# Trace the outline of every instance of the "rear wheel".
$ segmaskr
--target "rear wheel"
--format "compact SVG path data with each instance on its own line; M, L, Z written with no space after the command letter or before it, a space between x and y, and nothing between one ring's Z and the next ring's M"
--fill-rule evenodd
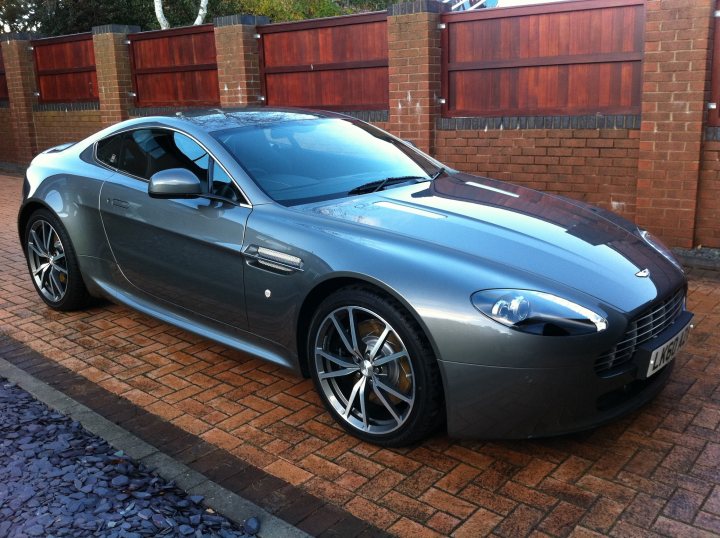
M423 333L409 314L394 300L372 289L358 286L344 289L332 295L321 304L314 316L310 331L309 354L313 378L320 395L329 411L344 428L361 439L386 446L401 446L425 437L438 427L443 417L442 390L437 362Z
M75 253L66 230L57 217L47 210L41 209L34 212L28 220L25 231L25 250L29 271L36 290L45 303L54 309L63 311L74 310L87 306L90 302L91 298L82 280Z

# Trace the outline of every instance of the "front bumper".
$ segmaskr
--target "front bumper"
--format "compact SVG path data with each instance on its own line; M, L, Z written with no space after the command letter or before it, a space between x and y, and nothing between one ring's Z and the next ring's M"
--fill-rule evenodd
M631 361L621 371L609 376L599 376L592 367L592 359L577 367L543 368L515 368L477 365L439 360L445 386L448 432L452 437L496 439L529 438L558 435L592 428L639 408L657 395L670 377L674 364L674 360L647 379L647 355L643 352L636 352ZM657 336L657 347L684 329L684 323L675 323Z

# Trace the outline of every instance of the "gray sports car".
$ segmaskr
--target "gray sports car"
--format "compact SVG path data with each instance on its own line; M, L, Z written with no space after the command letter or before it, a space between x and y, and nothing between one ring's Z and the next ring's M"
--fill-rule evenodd
M588 204L454 171L382 130L344 115L298 110L246 110L135 119L112 126L80 142L51 148L36 157L27 172L18 224L31 278L41 298L53 309L68 310L84 307L95 297L105 297L195 333L311 376L328 411L349 433L380 445L400 446L424 437L445 423L451 436L519 439L588 429L636 408L656 395L671 374L675 354L687 339L692 314L685 310L686 280L681 268L664 245L625 219Z

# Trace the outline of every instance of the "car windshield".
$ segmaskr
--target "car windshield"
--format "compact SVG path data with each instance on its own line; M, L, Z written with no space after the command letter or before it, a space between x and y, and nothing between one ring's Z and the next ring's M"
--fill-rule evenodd
M338 118L321 118L237 127L212 133L232 154L259 186L274 200L285 205L292 205L374 191L416 181L428 181L441 164L424 158L401 142L368 125Z

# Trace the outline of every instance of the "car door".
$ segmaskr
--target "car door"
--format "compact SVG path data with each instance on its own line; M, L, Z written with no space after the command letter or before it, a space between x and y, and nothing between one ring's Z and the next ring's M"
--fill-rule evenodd
M100 202L103 225L116 262L126 279L140 290L162 300L208 318L239 328L247 327L243 282L243 258L241 252L246 223L251 209L226 172L197 141L178 131L160 128L133 130L99 142L96 153L97 160L119 171L102 185ZM199 177L206 193L215 195L212 199L201 197L193 199L159 199L148 196L148 180L154 173L172 168L187 168Z

